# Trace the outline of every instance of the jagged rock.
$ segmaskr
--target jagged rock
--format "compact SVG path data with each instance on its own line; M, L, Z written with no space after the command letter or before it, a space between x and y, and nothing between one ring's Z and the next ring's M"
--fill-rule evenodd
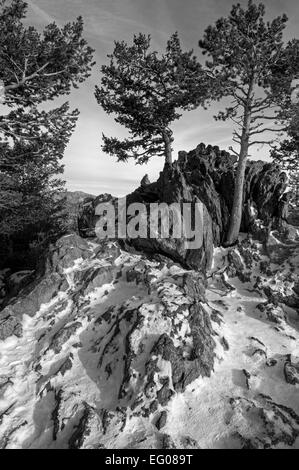
M299 296L299 281L295 282L295 283L293 287L293 289L296 295Z
M9 377L4 376L0 376L0 396L5 393L5 392L13 383Z
M271 287L270 285L265 285L263 288L264 293L268 298L271 303L277 306L280 303L287 305L287 306L295 309L299 308L299 297L298 297L294 294L288 294L272 288Z
M223 347L225 351L228 351L229 350L229 346L228 342L225 337L222 337L220 341L220 342Z
M135 191L127 196L127 205L134 203L143 203L148 208L151 203L164 203L168 204L181 203L199 204L203 235L200 246L195 249L189 249L185 245L185 241L183 237L179 239L164 238L160 236L156 238L127 238L125 246L132 246L137 249L152 254L160 253L192 269L205 269L210 267L212 259L213 246L219 246L224 239L228 228L234 190L234 177L236 157L224 151L220 151L218 147L207 146L200 144L196 149L188 153L180 151L178 160L171 165L166 165L161 173L157 182L143 184ZM256 219L260 219L266 227L279 222L286 217L285 208L288 202L281 199L287 185L286 175L279 170L278 166L260 161L254 162L249 161L247 165L244 195L244 209L241 230L247 232L254 228ZM105 194L93 200L88 200L82 205L78 225L83 236L95 235L94 229L98 218L95 214L95 209L100 202L107 202L116 203L116 199L109 195Z
M162 386L157 392L157 400L160 404L162 406L166 406L169 401L174 394L174 393L169 387L169 383L170 381L168 377L159 380L162 382Z
M64 269L68 268L72 266L75 260L82 258L85 259L91 256L91 251L87 242L79 236L74 233L65 236L59 239L54 246L50 247L49 254L47 261L46 270L50 272L57 272L61 274L63 273Z
M283 200L280 207L279 202L286 188L287 179L287 175L281 172L278 166L272 163L267 163L263 161L249 161L247 165L244 190L245 194L245 201L254 203L257 213L255 218L263 221L265 225L270 224L273 218L281 219L283 216L283 221L287 216L287 211L284 210L288 205L288 201Z
M22 336L22 324L19 318L14 316L10 314L6 314L5 312L1 312L0 315L0 341L3 341L14 334L17 338Z
M102 241L99 246L99 247L94 250L94 251L96 258L112 263L120 256L121 252L121 250L119 244L115 242L110 242Z
M256 348L252 354L252 357L256 357L255 356L267 359L267 354L265 350L258 348L257 350Z
M0 340L3 340L12 335L21 336L22 332L22 318L24 314L32 317L39 311L41 306L49 302L61 291L65 291L70 287L64 273L64 269L71 266L76 258L85 258L91 255L87 242L74 234L68 236L62 237L49 251L47 258L46 265L42 272L36 274L36 279L22 290L21 294L16 298L11 300L7 306L0 312Z
M245 377L246 382L246 386L249 390L250 388L250 383L251 375L246 369L242 369L244 370L242 371Z
M211 315L210 314L211 321L215 322L216 323L217 323L220 327L223 322L223 316L221 312L215 309L213 309Z
M78 212L78 224L77 222L79 234L84 237L95 237L95 229L96 223L98 219L97 215L95 213L96 208L100 203L113 202L115 198L111 195L106 193L98 196L96 198L92 198L88 197L80 204Z
M140 185L141 188L145 188L144 187L150 184L150 181L147 173L141 180Z
M59 368L56 374L56 375L60 373L63 377L66 373L66 372L72 368L72 362L73 356L71 352L69 355Z
M246 313L250 312L249 324L258 327L258 312L253 309L268 283L274 291L282 278L288 286L283 295L293 289L297 272L284 274L274 272L271 281L261 275L253 289L243 286L232 295L232 302L211 289L219 283L224 294L230 292L232 286L226 281L225 263L222 272L209 279L209 289L206 293L207 280L204 273L185 269L164 257L148 256L121 251L117 242L103 242L97 247L94 241L74 251L74 261L64 260L63 249L59 248L53 264L50 258L44 280L48 279L52 269L58 284L68 280L68 290L63 292L59 289L34 319L23 319L24 338L19 340L15 338L3 345L3 354L0 358L4 379L0 378L0 395L5 392L4 400L10 400L10 386L29 409L22 411L17 400L0 412L5 438L4 445L8 447L40 445L45 436L47 446L54 448L98 448L105 446L136 448L145 446L163 448L200 448L192 437L179 435L195 431L197 415L204 418L208 410L212 420L215 409L221 445L232 442L245 448L263 448L293 445L299 433L299 423L293 410L274 403L270 398L254 395L268 377L280 380L279 391L293 392L280 373L280 367L271 371L265 366L272 367L276 359L267 359L268 352L278 358L290 332L280 326L278 335L273 325L262 324L261 333L256 333L263 341L253 336L246 337L246 330L240 328L245 341L236 341L227 329L246 325ZM210 391L217 378L200 380L210 376L216 364L222 361L223 352L219 346L228 347L225 337L232 338L230 355L240 351L240 365L231 378L228 364L215 370L227 380L239 380L243 366L249 390L243 390L247 398L236 398L233 390L232 410L225 405L226 393L214 389L216 404L209 403L209 408L200 409L197 393L204 395ZM241 242L231 250L239 254L246 272L252 270L251 284L263 260L260 246L249 239ZM268 319L267 309L279 310L280 306L267 302L260 306L261 316ZM200 440L211 445L211 422L208 422L208 436L200 436L203 427L195 432ZM28 372L28 380L33 386L28 390L23 386L24 370ZM25 414L28 419L28 428L14 434L14 430L23 425ZM223 310L235 306L228 314L219 312L213 308L214 304ZM92 291L107 281L109 285L98 292ZM231 420L226 429L219 419L221 412L225 422ZM157 432L164 429L167 412L167 435ZM241 314L235 314L235 308L242 305ZM40 428L38 435L31 431L36 425ZM276 348L274 340L276 334L280 340ZM64 263L73 263L65 272ZM267 329L272 337L268 344ZM215 444L215 435L213 425L212 438ZM40 283L40 278L28 294ZM84 254L75 262L80 251ZM250 334L259 329L249 328ZM189 416L193 425L188 428ZM298 366L290 359L290 366ZM20 315L16 317L21 324L22 319ZM245 294L247 289L254 295ZM114 282L119 275L121 280Z
M286 315L282 308L279 306L272 303L270 303L266 302L266 303L259 304L257 305L257 309L261 312L265 318L271 322L278 324L282 324L281 323L286 321Z
M51 418L53 422L53 440L56 441L59 430L60 432L60 427L59 412L61 404L63 400L63 391L64 390L60 389L58 390L54 390L54 400L55 404L54 409L53 409L51 414Z
M176 449L176 446L170 435L166 434L161 434L160 437L160 448L163 449Z
M32 317L39 311L41 306L51 301L59 292L68 290L69 285L63 269L71 267L75 260L79 258L85 259L91 256L91 252L87 242L76 234L71 234L61 238L50 248L46 258L45 267L38 273L36 273L36 277L32 283L25 287L17 298L11 300L7 306L0 312L0 341L12 335L20 336L22 333L22 318L24 314ZM102 281L99 279L95 279L95 285Z
M245 266L242 258L239 252L238 253L235 249L231 249L228 253L229 271L229 275L232 277L244 272L245 268Z
M39 310L42 304L47 304L59 291L63 291L67 289L68 285L67 281L58 274L54 272L43 278L33 283L33 287L29 287L22 292L21 296L13 301L0 313L0 317L4 318L9 316L22 318L23 315L34 316Z
M175 391L184 391L187 385L200 376L210 376L214 362L214 349L215 345L214 341L211 337L211 327L208 318L204 316L200 318L200 310L196 308L191 310L192 324L194 335L193 340L194 344L188 360L185 359L179 349L175 347L171 338L165 334L161 335L159 339L154 346L151 352L151 356L158 357L159 355L162 359L170 362L172 369L172 381ZM153 364L147 363L147 370L148 374L154 368ZM165 393L168 393L167 388Z
M285 363L284 368L284 373L286 381L286 382L292 385L296 385L299 384L299 362L297 363L292 363L290 358L289 356Z
M148 268L145 262L144 261L140 261L137 265L135 265L133 269L128 269L126 272L126 278L127 282L136 282L136 284L145 283L147 278L147 274Z
M267 358L266 365L266 366L271 367L275 367L273 366L277 365L277 360L273 358L269 358L268 360Z
M88 447L88 440L92 430L94 431L96 430L92 428L100 428L100 422L99 417L91 406L86 403L83 403L84 407L83 412L78 425L76 429L72 435L69 440L69 449L80 449ZM95 436L90 436L94 439ZM94 446L90 447L94 449Z
M54 351L56 355L57 354L61 351L63 346L69 339L82 325L80 322L75 322L73 323L65 326L61 329L53 336L49 349Z
M155 425L159 431L161 429L166 425L167 419L167 413L166 411L162 411L158 417L156 421Z
M78 233L78 217L80 208L82 203L87 200L91 200L95 198L95 196L81 191L66 191L59 194L58 197L65 198L65 204L67 211L67 227L69 231Z
M200 447L197 441L189 436L183 436L180 438L180 442L181 444L183 449L200 449Z
M96 267L88 268L85 270L77 271L74 276L74 280L80 287L80 295L85 295L89 293L96 288L100 287L104 284L106 284L112 281L114 276L113 269L105 266L103 267Z
M108 410L102 410L101 414L103 434L107 434L112 428L115 431L121 432L124 428L126 424L126 409L124 408L118 407L114 410L116 411Z
M42 416L40 427L52 431L52 440L57 448L65 447L69 441L70 448L102 448L102 438L108 443L124 432L127 420L133 418L147 420L155 438L160 434L153 430L152 421L157 414L162 412L157 427L165 425L165 414L163 409L175 395L200 376L209 376L214 366L216 344L213 338L214 334L210 318L210 310L205 298L206 280L204 274L183 269L163 257L149 259L144 256L121 252L119 246L113 242L103 243L98 247L93 243L81 244L76 237L65 237L50 251L44 277L38 279L28 291L27 300L33 296L32 301L51 300L35 318L23 321L25 338L18 343L22 347L29 337L34 343L28 374L34 383L35 398L31 416ZM22 315L12 315L5 322L14 322L6 334L21 331ZM51 275L58 287L68 278L68 291L46 289ZM109 282L105 295L90 295L91 290ZM71 267L63 268L71 263L70 257L63 258L67 252L64 243L71 246L73 260ZM117 273L123 274L120 284L113 284ZM11 368L10 380L15 384L15 369ZM165 437L164 448L174 447ZM98 393L102 394L100 409L97 402ZM166 342L159 345L160 337L168 338ZM82 405L86 396L92 404ZM126 278L139 284L126 283ZM45 288L45 296L39 295ZM17 420L17 426L21 425L21 421ZM17 298L16 305L22 300ZM162 367L167 362L167 369Z
M199 273L195 273L185 272L181 278L182 280L182 286L186 295L195 300L200 302L205 302L205 288L207 284L205 277ZM176 281L177 279L175 276L174 278Z
M4 417L10 414L13 407L14 407L14 403L13 403L7 407L3 410L0 411L0 425L2 424Z
M275 403L271 398L260 394L254 399L250 400L243 397L238 397L230 399L230 403L234 412L230 424L235 430L235 434L240 438L243 449L271 449L285 445L292 446L295 442L299 435L299 416L290 408L280 404Z

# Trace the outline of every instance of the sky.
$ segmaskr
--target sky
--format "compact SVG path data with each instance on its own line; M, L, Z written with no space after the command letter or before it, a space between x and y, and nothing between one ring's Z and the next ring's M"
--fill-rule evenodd
M27 23L35 26L40 29L53 20L60 26L82 14L84 21L84 36L95 50L96 63L91 77L68 97L72 107L78 107L81 113L77 126L66 151L64 159L67 188L72 191L78 190L97 195L107 192L117 196L122 196L135 189L146 172L152 181L156 179L163 167L163 157L154 157L146 166L135 165L134 160L119 164L114 157L104 154L101 148L101 137L103 133L109 136L126 137L127 133L121 126L115 123L112 115L106 115L94 99L94 89L96 84L100 84L100 65L107 63L107 54L112 52L115 40L132 41L133 34L140 32L152 35L152 48L162 52L170 35L178 31L184 50L194 49L195 54L199 54L198 41L202 36L204 29L222 16L227 16L234 0L29 0ZM174 132L174 157L181 150L190 151L201 142L218 146L222 149L228 149L231 144L232 128L230 123L215 122L213 118L213 109L207 110L198 109L194 111L184 113L181 119L171 126ZM285 13L289 18L285 39L298 36L299 12L299 0L264 0L269 18ZM267 159L267 148L252 148L252 157L258 159ZM248 1L240 1L242 5Z

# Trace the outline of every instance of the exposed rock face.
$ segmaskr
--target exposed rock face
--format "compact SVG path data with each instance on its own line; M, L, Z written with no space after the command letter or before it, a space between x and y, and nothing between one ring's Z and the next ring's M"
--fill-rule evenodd
M85 193L81 191L62 191L64 192L58 193L57 197L65 200L65 203L67 211L67 219L66 223L69 230L78 233L78 219L79 211L80 207L84 200L91 200L95 198L93 195Z
M284 371L286 382L293 385L298 385L299 383L299 361L298 363L294 363L291 361L291 357L288 357L286 363L285 361Z
M254 399L250 400L243 397L239 397L231 399L231 405L234 412L231 421L235 421L236 437L241 440L243 449L271 449L277 446L292 446L295 442L299 435L299 416L293 410L286 406L274 402L270 397L261 394ZM247 426L248 431L246 435L243 435L241 430L243 422L249 420L252 426ZM257 416L257 420L253 420L253 416Z
M168 259L150 260L141 255L134 255L121 251L116 242L90 243L74 234L62 238L50 249L44 276L0 313L0 342L12 336L11 341L20 341L18 350L22 351L21 366L16 369L6 355L0 356L1 383L12 405L5 410L6 421L2 427L0 422L0 448L10 446L10 437L18 425L23 429L33 426L32 418L45 409L49 410L42 420L41 436L47 436L43 446L48 447L55 441L60 448L93 448L110 447L118 434L121 440L125 426L130 426L137 422L145 422L144 437L137 431L131 435L135 446L139 441L154 447L171 448L175 446L169 435L159 432L167 423L167 407L171 399L200 377L209 377L213 371L217 348L224 352L210 319L211 310L205 299L205 277L199 272L185 270ZM29 387L25 397L28 414L26 421L19 420L18 407L20 396L16 399L10 394L14 385L18 396L18 382L25 374ZM31 436L30 445L41 437ZM24 434L20 433L18 440L20 446ZM43 432L52 427L52 433Z
M207 146L200 144L196 149L188 153L180 151L179 158L170 166L166 164L157 182L151 183L146 179L137 190L127 196L127 205L134 203L143 203L148 208L151 203L183 203L200 204L202 238L200 246L195 249L189 249L185 243L187 239L183 237L179 239L156 237L158 238L142 237L134 239L127 238L126 244L148 253L161 253L189 268L205 270L210 267L212 258L213 246L219 246L224 240L228 228L230 213L232 206L234 187L234 177L236 158L225 151L220 151L218 147ZM286 175L281 173L277 166L260 161L254 162L249 161L247 166L244 193L244 208L242 224L242 231L262 231L256 223L259 218L264 231L268 234L268 226L281 223L285 219L287 202L283 196L286 186ZM82 236L94 235L94 229L98 218L95 214L95 209L98 203L108 201L115 203L115 199L108 195L104 195L92 201L87 201L82 205L79 220L79 229Z
M20 319L11 314L11 313L7 311L5 312L1 312L0 319L0 341L2 341L9 337L13 335L20 337L22 334L22 325Z
M227 228L232 199L234 160L229 154L202 145L189 154L180 153L178 162L165 167L157 182L151 184L146 177L139 188L127 197L127 203L142 202L147 206L154 202L199 202L201 209L203 228L202 246L195 250L185 249L184 240L146 239L127 239L123 242L87 240L73 234L61 238L49 251L44 268L30 286L19 284L20 292L0 313L0 448L129 448L194 449L206 443L206 424L210 422L208 447L234 444L244 448L294 447L299 434L299 419L297 405L286 403L288 397L297 392L299 367L295 344L297 338L295 309L298 305L298 239L283 244L279 240L281 233L273 231L268 237L269 225L282 222L285 212L283 206L284 177L273 167L261 162L248 164L245 192L246 205L243 216L243 229L268 236L265 244L259 244L249 235L232 248L215 250L213 270L207 277L203 271L210 266L214 245L220 245ZM98 217L94 211L99 202L116 201L109 194L83 202L78 223L85 236L93 235ZM265 385L273 388L272 398L263 394ZM123 251L123 246L137 248L144 253ZM273 387L270 380L279 380L279 387ZM286 398L275 392L286 389ZM276 343L277 337L281 344L283 356ZM269 348L266 333L272 337ZM254 217L261 218L257 225ZM285 350L287 339L290 349ZM282 202L277 211L277 201Z
M234 446L238 448L258 448L295 447L299 435L298 380L298 339L296 312L283 302L289 302L290 294L297 296L298 244L290 244L288 252L271 249L268 257L264 247L249 236L232 248L215 250L213 269L208 278L200 272L183 268L170 259L123 251L117 242L86 241L74 234L60 239L49 253L44 274L29 288L24 290L2 313L0 323L0 448L73 448L77 449L122 448L214 448ZM278 235L273 231L271 246Z
M78 225L77 223L79 234L84 237L91 237L95 236L95 231L94 231L96 223L98 219L97 215L95 214L95 210L99 203L108 202L114 200L113 196L109 194L102 194L95 198L88 197L79 205L78 212Z
M285 193L287 185L287 177L285 173L282 173L278 166L272 163L267 163L263 161L250 161L247 165L245 181L244 196L245 205L243 215L243 220L242 227L245 232L249 231L254 223L256 219L260 219L264 226L272 225L279 225L287 220L288 214L288 205L290 194Z
M64 270L72 265L76 259L86 259L91 252L87 242L75 234L70 234L60 239L55 246L50 247L49 254L46 263L46 267L39 273L37 273L36 278L33 282L18 293L18 296L11 300L7 306L0 312L0 339L3 340L12 335L20 336L22 332L22 316L27 315L31 317L35 315L39 310L42 304L46 304L59 293L67 290L69 286Z

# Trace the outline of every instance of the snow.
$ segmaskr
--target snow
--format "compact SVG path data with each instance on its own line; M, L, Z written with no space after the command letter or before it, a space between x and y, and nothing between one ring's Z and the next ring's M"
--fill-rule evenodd
M87 402L98 414L104 409L115 410L119 404L118 392L123 371L123 363L117 360L125 352L124 337L131 325L124 315L124 307L138 313L145 321L130 337L130 348L137 355L132 367L142 375L149 352L162 331L170 334L172 325L169 317L163 315L163 302L167 302L169 312L175 311L175 307L187 305L188 301L173 280L173 276L186 272L177 265L159 270L155 262L146 262L157 286L157 298L151 298L144 284L128 283L125 278L126 271L141 261L141 255L122 252L113 265L122 270L122 276L115 282L107 283L95 289L75 306L68 292L60 292L51 302L42 306L34 317L23 316L23 334L21 338L11 337L0 343L0 448L67 448L68 440L82 413L82 403ZM189 436L196 440L201 448L240 448L241 444L238 436L261 432L257 409L248 416L242 403L260 403L256 397L260 394L270 396L274 403L287 406L299 415L299 386L286 383L284 369L286 354L295 359L299 357L299 328L298 313L290 307L282 306L286 320L273 324L256 306L266 301L262 291L253 287L254 280L260 275L264 286L271 285L272 289L285 295L291 293L294 282L285 280L291 266L284 264L269 263L274 274L271 280L262 275L256 263L252 269L250 282L243 283L236 277L231 279L226 273L228 249L216 248L208 282L206 311L210 314L216 309L221 314L222 324L213 323L216 345L215 369L211 377L199 378L187 387L184 393L175 394L167 406L167 422L162 431L170 435L178 446L183 436ZM121 431L116 414L102 442L108 448L122 448L157 447L159 434L150 420L140 416L132 416ZM74 289L74 276L76 272L103 266L110 267L111 263L94 258L80 259L64 272L70 284L70 290ZM181 310L174 322L180 326L173 343L178 347L183 339L192 348L187 308ZM56 334L73 326L76 321L80 324L63 343L59 352L55 352L51 345ZM94 416L90 421L91 432L88 440L89 446L93 447L102 431ZM59 390L64 394L57 415L59 434L53 439L53 412ZM159 358L157 365L165 376L171 376L170 363ZM264 406L263 411L270 422L275 417L271 408ZM224 336L230 349L225 352L219 342ZM71 367L60 372L67 358L71 358ZM298 264L299 254L295 246L292 262ZM281 242L272 234L271 243L281 246ZM271 367L266 364L266 359L278 361ZM103 371L107 365L112 367L112 374ZM10 379L10 383L2 389L1 384ZM112 318L105 317L110 307ZM90 243L90 249L96 249L98 245ZM146 348L140 350L144 337ZM292 447L299 448L299 438ZM236 400L237 406L233 408L231 399ZM269 259L260 253L260 260ZM103 367L99 368L99 360L103 360ZM117 327L121 334L115 336Z
M187 432L196 439L201 448L219 449L224 448L236 448L240 445L237 440L232 441L231 437L236 431L236 424L230 421L231 408L228 402L228 397L235 397L242 396L250 399L258 393L270 395L275 402L290 407L299 415L299 387L285 383L283 368L286 354L290 354L294 357L299 357L299 342L298 313L292 309L287 309L289 316L296 324L296 328L285 325L286 329L284 333L276 330L272 324L261 319L256 307L263 299L260 295L248 291L250 286L242 283L236 279L229 281L236 290L226 293L219 291L219 287L213 278L210 278L207 297L210 306L216 307L222 312L224 323L221 327L221 332L228 342L229 349L215 367L215 372L211 378L199 379L188 387L188 391L172 400L169 419L165 431L170 433L175 429L178 436ZM266 345L267 356L278 361L275 367L267 367L264 360L257 360L256 356L252 356L252 351L261 348L260 342ZM218 248L215 253L212 271L221 270L227 250ZM244 373L244 369L249 371L253 378L251 382L251 389L247 391ZM298 438L293 448L299 448ZM291 333L294 339L287 338L287 333ZM249 425L245 422L243 426Z

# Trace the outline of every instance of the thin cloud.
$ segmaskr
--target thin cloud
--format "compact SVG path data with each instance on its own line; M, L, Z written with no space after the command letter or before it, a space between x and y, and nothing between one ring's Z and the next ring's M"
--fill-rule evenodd
M37 5L31 0L27 0L28 3L30 8L34 11L33 12L37 17L40 20L44 23L51 23L55 21L55 18L48 13L48 12Z

